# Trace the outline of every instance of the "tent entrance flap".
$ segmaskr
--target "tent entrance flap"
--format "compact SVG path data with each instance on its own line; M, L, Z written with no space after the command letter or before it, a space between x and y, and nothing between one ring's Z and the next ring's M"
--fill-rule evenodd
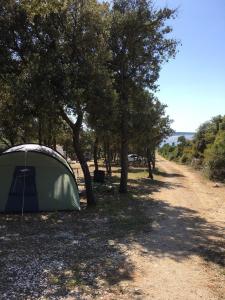
M31 166L16 166L15 168L13 177L9 193L7 202L6 204L5 211L12 212L35 212L39 210L37 193L35 177L35 168Z

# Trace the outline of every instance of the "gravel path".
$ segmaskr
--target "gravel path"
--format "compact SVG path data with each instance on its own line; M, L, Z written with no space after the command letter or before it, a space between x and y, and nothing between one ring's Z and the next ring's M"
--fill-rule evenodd
M170 162L158 156L159 178L157 185L162 187L153 191L151 195L156 204L154 208L156 218L153 231L149 237L136 245L139 250L132 257L134 265L138 266L138 270L135 274L134 280L136 288L141 290L143 294L139 299L150 299L171 300L180 299L184 300L213 299L225 299L225 292L224 269L225 263L224 259L225 245L225 191L224 187L213 187L216 185L205 179L197 172L185 166Z

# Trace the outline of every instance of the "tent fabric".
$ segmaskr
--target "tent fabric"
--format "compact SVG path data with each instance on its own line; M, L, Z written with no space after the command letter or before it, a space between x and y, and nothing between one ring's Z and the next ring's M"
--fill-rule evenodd
M34 144L24 144L16 146L10 148L3 152L6 153L10 153L19 151L26 152L30 151L37 152L38 152L49 155L56 158L57 159L67 166L70 170L73 173L72 169L64 157L58 152L48 147L42 145Z
M22 212L70 210L80 209L78 189L72 169L64 158L60 154L48 147L37 145L30 144L26 145L20 145L9 149L0 155L0 212Z
M24 166L19 166L21 167L16 167L14 173L7 202L5 207L5 211L8 212L14 211L15 212L21 212L21 208L26 211L34 212L39 210L38 205L37 192L36 188L35 173L35 168L33 167L28 167L28 165L25 169ZM24 181L25 179L25 183L24 185Z

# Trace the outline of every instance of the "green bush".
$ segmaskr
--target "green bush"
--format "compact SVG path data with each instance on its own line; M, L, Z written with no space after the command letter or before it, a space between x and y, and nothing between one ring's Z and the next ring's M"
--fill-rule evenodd
M225 116L217 116L206 122L201 125L195 135L192 141L187 141L183 135L178 138L178 142L176 146L167 144L163 145L159 150L160 154L169 160L173 160L185 164L189 164L193 167L197 169L203 169L209 178L213 180L225 181Z
M177 147L175 145L165 144L159 149L159 152L161 155L169 160L175 160L177 157Z
M191 142L189 141L183 149L182 154L179 160L182 163L186 164L190 164L192 160L193 156L193 151Z
M211 145L205 150L204 155L205 156L204 163L205 169L210 179L225 181L225 132L224 130L220 130L213 144Z
M184 164L186 164L190 162L190 158L187 154L183 154L181 158L180 157L180 162Z

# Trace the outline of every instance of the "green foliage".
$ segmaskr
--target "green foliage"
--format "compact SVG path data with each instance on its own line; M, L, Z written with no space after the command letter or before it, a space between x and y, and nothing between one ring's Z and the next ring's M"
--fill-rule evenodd
M209 146L205 151L204 155L205 157L204 162L205 168L207 172L209 177L212 179L225 181L225 131L224 129L220 129L217 135L216 136L214 143Z
M1 85L4 87L0 93L0 139L6 144L12 145L22 142L37 142L55 147L57 141L62 144L72 158L75 151L84 171L86 188L91 190L91 178L83 154L93 152L93 143L97 141L107 154L107 160L111 159L113 151L120 151L123 173L126 180L127 170L126 166L128 149L135 146L138 152L154 151L161 141L171 133L170 120L165 114L165 106L151 93L157 89L157 81L162 64L175 56L177 43L170 35L172 29L166 22L175 17L175 11L169 8L161 9L154 8L154 0L114 0L111 4L96 0L64 0L60 1L14 0L2 0L0 8L0 51Z
M169 33L173 30L165 24L168 20L174 18L175 11L167 8L158 10L153 8L153 1L141 0L114 0L112 3L112 19L110 29L110 34L109 43L112 54L111 69L114 75L114 86L118 96L118 116L119 132L121 143L121 171L120 192L127 192L127 181L128 167L127 160L130 138L130 128L132 125L132 111L133 107L137 106L136 101L139 101L142 108L145 104L145 96L143 95L146 88L155 90L157 86L156 82L159 76L161 65L170 58L175 56L177 43L176 40L169 38Z
M129 117L131 121L129 128L130 144L131 153L137 153L142 156L146 157L146 149L148 148L153 151L154 151L162 141L164 139L172 133L171 125L171 121L167 115L166 117L165 110L166 106L161 103L153 94L146 91L142 92L138 92L136 97L133 97L133 102L130 106L129 113Z
M170 160L174 160L179 161L183 163L187 163L189 161L190 157L190 143L184 136L180 136L178 139L176 147L173 143L173 145L165 144L159 149L159 151L162 155Z
M193 153L191 144L191 142L189 146L185 146L183 150L183 154L182 152L180 159L178 160L182 163L186 164L190 164L192 160Z
M177 156L177 149L175 145L165 144L159 149L159 153L163 156L170 160L174 160Z
M201 125L195 135L193 141L188 141L182 136L178 138L178 143L175 147L168 144L163 145L159 150L160 154L169 159L178 161L182 163L189 164L197 168L202 168L210 179L225 181L225 116L217 116Z

